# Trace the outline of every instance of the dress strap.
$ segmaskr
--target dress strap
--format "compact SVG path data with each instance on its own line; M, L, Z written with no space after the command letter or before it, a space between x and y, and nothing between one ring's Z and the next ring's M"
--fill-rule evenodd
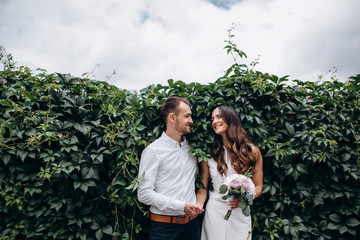
M228 156L228 152L226 148L224 147L226 146L223 146L224 150L225 163L227 166L229 171L229 166L231 166L230 161ZM223 172L222 174L224 181L226 177L226 176Z

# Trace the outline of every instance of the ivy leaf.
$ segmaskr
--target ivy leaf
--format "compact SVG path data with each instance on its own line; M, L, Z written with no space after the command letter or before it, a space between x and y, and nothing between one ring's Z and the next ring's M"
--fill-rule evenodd
M346 231L347 233L347 229L348 230L346 226L341 226L338 230L341 235L345 233Z
M70 143L73 144L79 143L79 139L75 136L77 135L72 135L70 139Z
M84 98L86 97L80 96L76 99L75 104L75 105L79 107L84 105L86 99Z
M345 224L348 226L355 227L359 225L360 225L360 224L359 220L358 220L354 218L349 218L345 220Z
M74 126L75 129L84 134L86 134L90 132L92 128L92 126L87 124L81 123L75 123Z
M299 233L297 229L295 228L297 227L291 226L289 227L291 235L296 238L298 238Z
M327 223L326 220L324 220L320 222L319 225L319 229L323 231L325 231L327 227Z
M122 236L121 240L129 240L130 239L130 235L127 233L126 233L122 234L121 238Z
M336 230L340 227L338 225L331 222L330 222L327 227L327 229L334 230Z
M329 217L331 220L337 223L341 223L342 221L341 216L337 214L331 214Z
M345 153L341 155L341 158L344 162L347 161L351 158L351 155L349 153Z
M97 240L98 238L98 240L102 239L103 235L103 233L101 229L97 230L95 234Z
M285 126L287 130L290 135L294 135L295 131L294 126L288 123L285 123Z
M74 189L75 189L79 188L81 184L81 182L79 181L74 181L74 185L73 183Z
M86 183L82 183L80 186L80 189L86 193L88 190L88 185Z
M5 165L7 165L11 158L11 155L7 153L3 153L5 154L2 154L1 159L2 157L2 161L3 161Z
M291 221L295 223L299 223L303 221L302 220L299 216L294 216Z
M32 136L36 135L36 130L33 128L27 128L24 133L26 133L24 134L28 136Z
M0 105L10 107L12 107L12 103L10 102L8 101L10 100L1 100L0 103Z
M106 225L103 229L102 227L102 231L107 234L111 235L113 231L112 227L110 225Z
M18 150L17 153L18 156L20 156L20 158L24 163L25 158L27 157L28 153L27 151Z

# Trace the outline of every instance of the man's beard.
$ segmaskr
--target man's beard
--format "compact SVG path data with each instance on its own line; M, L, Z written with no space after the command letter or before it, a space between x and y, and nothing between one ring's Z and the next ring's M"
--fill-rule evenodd
M186 134L191 132L190 127L189 129L189 125L186 125L182 127L178 127L180 126L177 124L175 126L175 130L182 133L182 134Z

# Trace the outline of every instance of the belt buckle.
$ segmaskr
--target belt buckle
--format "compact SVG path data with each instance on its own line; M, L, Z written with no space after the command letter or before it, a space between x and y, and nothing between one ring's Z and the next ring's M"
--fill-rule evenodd
M177 216L176 219L176 224L179 224L179 219L181 218L185 218L186 216L186 214L182 214L184 215Z

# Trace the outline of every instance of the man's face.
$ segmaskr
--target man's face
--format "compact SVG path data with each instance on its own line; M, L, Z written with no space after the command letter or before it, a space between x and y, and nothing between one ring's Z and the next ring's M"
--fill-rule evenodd
M190 126L193 122L191 116L191 112L192 114L190 107L185 103L183 102L182 101L178 107L178 115L175 115L175 130L176 130L182 134L186 134L191 132L191 130Z

